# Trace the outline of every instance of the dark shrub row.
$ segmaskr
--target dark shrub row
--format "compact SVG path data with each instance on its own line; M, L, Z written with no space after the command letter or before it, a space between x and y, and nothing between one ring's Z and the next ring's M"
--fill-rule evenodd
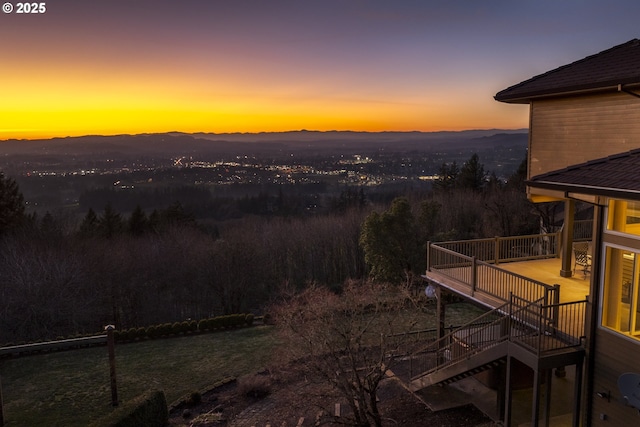
M140 327L114 331L114 337L117 342L129 342L147 339L154 339L164 337L177 336L195 333L210 332L233 328L253 325L254 314L234 314L195 321L195 320ZM52 341L46 341L11 343L0 345L0 358L14 357L47 352L78 349L106 344L105 331L92 334L79 334L69 337L58 337ZM92 337L102 337L102 339L91 340Z
M118 330L114 331L114 336L117 342L123 342L164 337L183 335L202 332L211 332L220 330L252 325L254 316L251 314L233 314L231 315L219 316L198 321L193 320L180 322L162 324L145 327L132 328L124 330Z

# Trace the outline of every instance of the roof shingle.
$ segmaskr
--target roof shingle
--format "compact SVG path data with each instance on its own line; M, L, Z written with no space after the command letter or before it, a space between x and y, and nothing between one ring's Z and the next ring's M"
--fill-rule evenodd
M561 191L578 192L584 194L605 196L636 200L640 200L640 148L631 151L618 154L557 170L533 177L526 183L530 186L536 188L547 188Z
M588 90L615 89L619 85L640 84L640 40L634 39L625 43L539 75L503 90L497 93L494 98L499 101L506 102L528 102L531 98L556 95Z

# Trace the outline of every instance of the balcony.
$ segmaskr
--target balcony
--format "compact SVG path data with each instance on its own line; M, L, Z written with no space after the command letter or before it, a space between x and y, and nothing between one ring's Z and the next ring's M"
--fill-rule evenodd
M571 278L561 277L562 261L559 257L561 241L558 233L525 236L436 243L429 243L427 249L427 271L423 277L442 291L456 294L488 309L486 313L468 324L436 339L407 343L397 375L407 388L417 393L434 385L447 385L485 371L492 372L493 378L502 378L496 397L498 413L506 425L512 425L511 414L513 379L510 374L513 359L531 368L532 376L531 425L538 425L542 383L545 382L546 396L551 396L551 370L570 366L575 374L573 403L569 417L573 426L577 426L582 378L581 374L584 357L585 325L588 303L590 276L586 270L578 269ZM546 397L543 410L545 425L549 425L550 398Z
M560 248L560 233L534 235L436 243L429 243L427 250L427 271L423 277L446 290L462 296L493 310L510 301L511 294L529 302L542 300L543 304L562 303L584 300L589 293L590 275L579 268L571 278L561 277L559 273L561 269Z

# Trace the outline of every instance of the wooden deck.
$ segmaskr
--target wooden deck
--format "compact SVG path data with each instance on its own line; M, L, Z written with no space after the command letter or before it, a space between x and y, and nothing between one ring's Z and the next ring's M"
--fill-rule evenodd
M575 275L570 278L560 277L561 261L559 258L504 263L497 265L502 269L542 282L549 285L560 284L560 303L584 300L589 295L591 275L584 276L582 270L577 270Z
M582 271L577 271L573 277L567 278L560 276L561 260L557 258L534 260L501 263L497 267L503 270L552 286L560 285L559 303L582 301L589 295L591 275L584 276ZM452 291L471 298L484 305L494 308L505 302L488 294L477 292L471 296L469 286L448 276L454 271L453 277L460 276L470 276L470 273L460 273L470 267L445 269L440 272L436 270L427 272L425 277L433 280ZM488 279L482 277L477 279L480 283Z

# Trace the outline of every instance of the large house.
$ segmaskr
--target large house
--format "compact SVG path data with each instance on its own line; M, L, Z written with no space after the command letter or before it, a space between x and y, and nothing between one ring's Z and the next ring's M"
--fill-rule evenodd
M530 105L527 194L532 202L561 202L564 206L564 221L560 232L538 235L428 244L426 280L436 293L453 293L488 309L486 316L447 335L443 333L430 352L415 352L410 386L415 390L454 382L473 374L496 389L496 413L506 426L514 425L515 394L523 388L531 389L528 404L530 425L552 425L593 426L640 426L640 40L633 40L516 84L496 94L496 101ZM592 206L593 220L588 240L577 236L576 206ZM562 404L553 396L554 388L567 386L567 371L572 385L568 403ZM445 305L439 302L440 317L445 318ZM565 417L552 415L566 411Z

